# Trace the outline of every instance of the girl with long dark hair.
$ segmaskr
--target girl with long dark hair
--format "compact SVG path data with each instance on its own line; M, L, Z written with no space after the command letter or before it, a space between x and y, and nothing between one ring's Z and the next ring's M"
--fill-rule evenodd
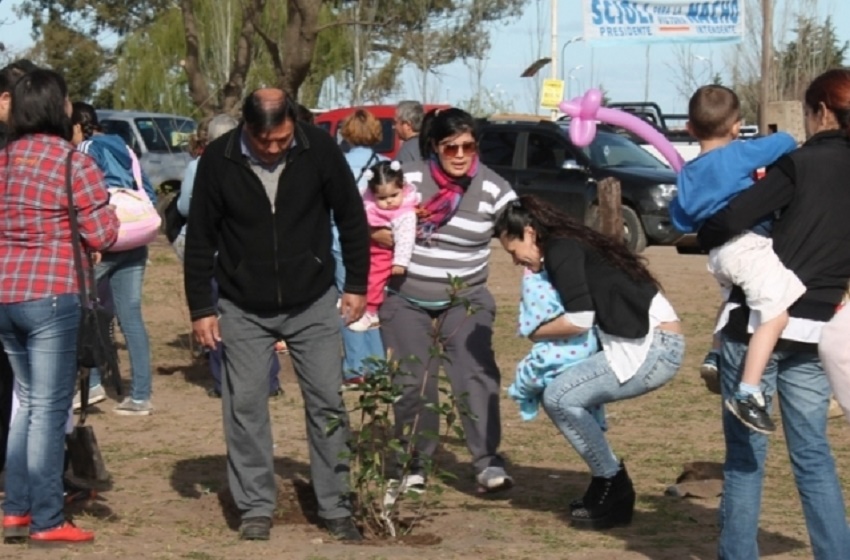
M673 377L681 365L685 344L677 315L661 291L658 283L639 257L633 254L621 243L574 221L559 209L533 196L523 196L508 204L495 223L495 233L516 264L535 272L546 271L563 304L566 313L537 328L532 340L562 339L580 335L595 327L603 351L567 369L551 381L543 393L543 407L554 423L591 469L592 480L583 497L570 503L570 522L578 528L601 529L630 523L634 511L635 491L624 464L614 453L593 413L594 407L612 402L636 397L661 387Z

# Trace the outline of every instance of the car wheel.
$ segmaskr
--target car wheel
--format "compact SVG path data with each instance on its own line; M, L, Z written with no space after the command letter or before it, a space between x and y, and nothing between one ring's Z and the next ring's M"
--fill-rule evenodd
M628 206L623 206L622 211L624 227L625 242L630 251L637 254L643 252L647 246L647 237L637 212Z
M624 225L624 242L631 252L638 253L642 252L647 247L647 238L640 219L635 210L625 205L621 207ZM590 207L585 220L586 225L600 232L600 223L599 208L597 204Z

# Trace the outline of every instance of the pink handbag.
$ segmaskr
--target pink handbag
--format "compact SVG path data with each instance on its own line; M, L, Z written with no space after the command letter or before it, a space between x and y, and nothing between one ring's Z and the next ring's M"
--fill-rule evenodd
M109 188L110 198L110 204L114 205L120 225L117 241L109 248L108 252L116 252L128 250L147 245L157 238L161 222L161 218L155 207L151 202L143 187L139 162L135 155L131 151L131 156L133 164L133 173L138 189L122 188Z

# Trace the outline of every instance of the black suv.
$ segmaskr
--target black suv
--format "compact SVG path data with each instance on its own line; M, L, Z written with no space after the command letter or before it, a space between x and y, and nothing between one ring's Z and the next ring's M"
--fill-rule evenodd
M682 236L671 225L667 206L676 193L676 176L674 171L629 139L604 126L599 126L594 141L584 149L573 146L568 135L568 123L547 121L514 119L496 120L479 120L480 156L482 162L504 177L519 194L535 194L557 205L575 219L592 226L596 224L598 215L597 182L610 176L620 180L623 206L622 210L627 246L634 252L641 252L648 244L673 245Z

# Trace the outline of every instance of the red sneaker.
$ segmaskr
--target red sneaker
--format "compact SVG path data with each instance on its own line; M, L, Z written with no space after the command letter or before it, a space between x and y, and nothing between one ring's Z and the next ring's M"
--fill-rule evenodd
M84 544L93 542L95 537L94 533L77 528L72 522L68 521L55 528L30 534L30 545L35 546L47 547L56 546L62 546L72 544Z
M29 537L29 530L31 522L31 514L20 515L22 516L5 515L3 518L3 534L4 542L8 542L20 539L25 539Z

